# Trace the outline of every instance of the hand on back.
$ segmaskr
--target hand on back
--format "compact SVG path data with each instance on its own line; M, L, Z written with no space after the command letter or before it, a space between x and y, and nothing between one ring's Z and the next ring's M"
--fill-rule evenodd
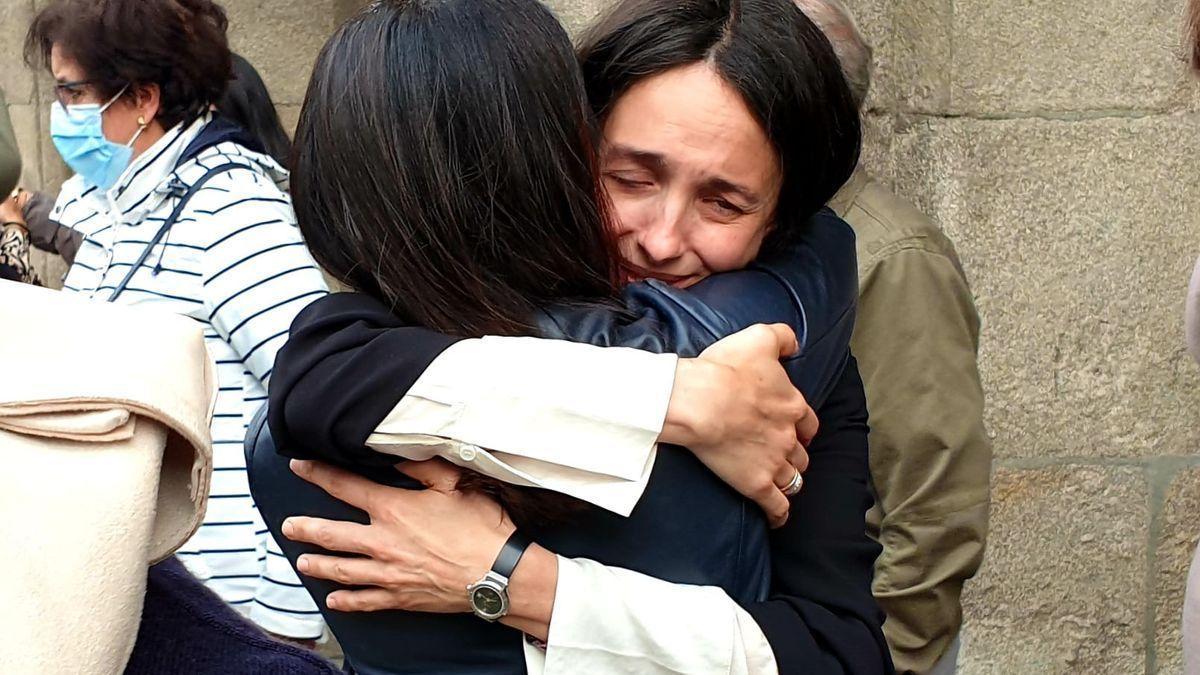
M662 440L686 446L707 466L734 489L763 507L773 528L785 523L791 506L783 490L808 464L807 446L819 430L817 417L801 393L793 386L779 360L794 354L799 347L792 329L782 324L753 326L713 344L696 359L681 359Z

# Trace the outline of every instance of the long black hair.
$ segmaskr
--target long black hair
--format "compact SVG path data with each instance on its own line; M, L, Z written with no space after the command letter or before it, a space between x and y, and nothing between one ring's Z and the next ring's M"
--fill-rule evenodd
M763 247L794 235L811 215L830 200L851 175L858 162L861 142L860 114L831 45L815 24L790 0L621 0L583 38L579 54L590 101L600 118L638 81L680 67L707 61L728 84L738 91L765 131L778 154L783 172L783 184L775 216L775 227Z
M268 155L284 166L288 164L291 151L291 142L281 122L276 108L270 94L257 70L242 56L233 53L233 78L217 105L218 112L236 123L259 140Z
M531 333L534 310L556 301L613 297L616 286L616 261L597 173L597 143L583 84L569 37L553 15L536 0L379 0L342 26L325 46L317 60L298 124L292 190L299 225L314 256L332 276L360 291L384 300L402 318L456 335Z

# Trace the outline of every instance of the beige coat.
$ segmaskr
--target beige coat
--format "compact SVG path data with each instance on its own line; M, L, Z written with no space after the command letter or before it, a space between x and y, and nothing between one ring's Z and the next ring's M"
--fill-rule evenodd
M0 537L5 553L0 559L0 631L6 646L0 653L1 673L121 673L136 639L148 566L167 557L197 529L204 513L211 474L209 426L215 394L215 368L207 354L199 324L184 318L91 302L56 292L9 282L0 282L0 349L5 363L0 382Z

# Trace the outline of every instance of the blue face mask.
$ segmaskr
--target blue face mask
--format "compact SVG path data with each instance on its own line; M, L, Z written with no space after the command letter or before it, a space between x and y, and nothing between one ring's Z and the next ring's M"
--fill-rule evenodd
M109 141L103 134L103 113L124 93L124 89L103 106L96 104L88 104L64 106L57 101L52 104L50 131L55 146L67 165L89 183L104 191L111 189L132 160L132 145L147 126L142 125L127 145L120 145Z

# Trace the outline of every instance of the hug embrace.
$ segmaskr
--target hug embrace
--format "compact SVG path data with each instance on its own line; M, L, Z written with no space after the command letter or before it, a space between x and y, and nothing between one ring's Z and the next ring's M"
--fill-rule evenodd
M328 273L357 292L330 295L303 310L275 364L268 424L251 428L248 463L255 501L336 635L354 672L889 672L891 663L870 584L879 547L866 535L865 514L870 506L866 403L850 344L858 288L853 232L826 205L857 166L861 133L858 108L827 39L790 0L627 0L596 25L576 53L556 18L534 0L376 2L338 30L318 58L297 131L293 183L298 223L314 257ZM786 374L808 401L774 402L711 375L758 354L756 385Z

